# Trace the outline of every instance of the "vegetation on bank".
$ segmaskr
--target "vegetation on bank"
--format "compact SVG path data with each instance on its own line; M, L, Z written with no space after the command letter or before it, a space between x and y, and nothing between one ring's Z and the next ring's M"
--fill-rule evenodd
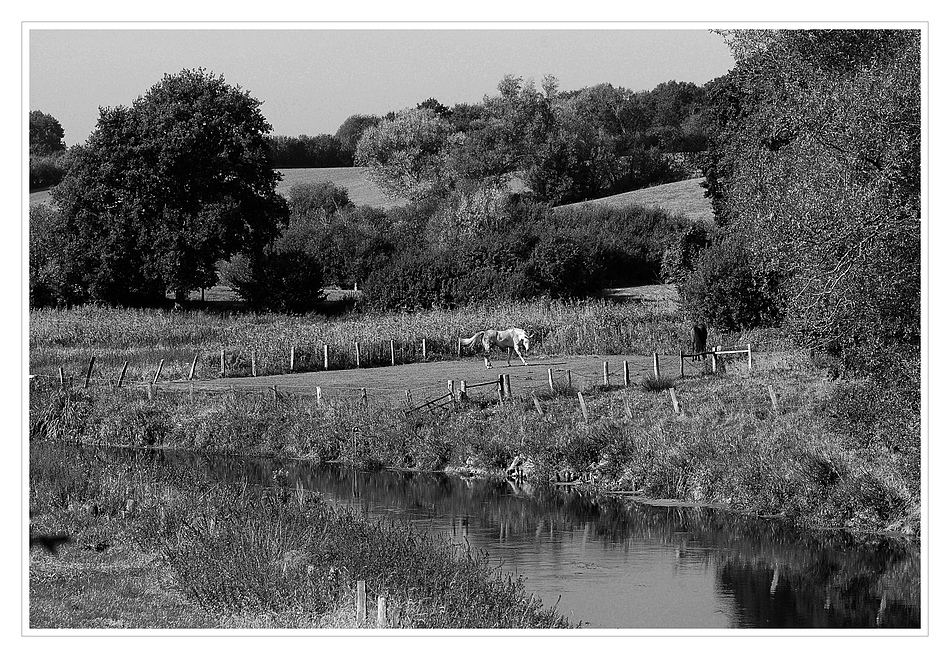
M149 401L141 391L61 390L52 382L35 382L31 399L30 428L32 438L146 447L166 446L200 451L269 455L348 463L364 468L402 468L500 474L518 457L528 481L574 480L607 490L622 490L649 497L719 504L747 513L782 516L808 526L839 526L857 530L920 533L920 409L906 404L913 392L899 396L869 380L829 381L817 370L799 367L756 372L753 377L734 375L689 378L675 383L683 415L674 414L666 390L615 389L587 391L591 421L583 421L574 391L564 387L541 399L544 414L539 416L530 398L503 404L472 401L457 411L404 414L402 409L370 403L327 401L319 408L308 398L283 397L277 405L259 395L224 393L190 402L187 395L163 394ZM776 394L778 409L773 409L768 387Z
M127 464L110 464L93 455L67 450L52 441L31 441L30 497L31 533L68 532L74 541L63 548L72 570L41 562L33 565L30 624L35 628L100 626L104 618L125 626L147 628L207 626L322 627L355 627L356 581L366 581L368 627L375 627L375 597L386 596L391 626L409 628L569 628L568 620L525 593L523 583L490 566L487 555L469 551L405 525L369 519L324 503L317 494L283 487L278 473L269 487L212 480L187 467L144 456ZM122 577L95 584L95 592L76 598L74 588L93 584L107 557ZM147 574L135 566L151 559L154 564ZM70 607L57 601L57 592L74 602ZM153 609L142 605L143 600L158 603ZM93 604L101 606L91 618Z

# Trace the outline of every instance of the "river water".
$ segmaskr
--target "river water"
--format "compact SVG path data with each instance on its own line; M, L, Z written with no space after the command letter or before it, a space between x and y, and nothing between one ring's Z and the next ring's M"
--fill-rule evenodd
M285 470L287 482L320 492L327 501L375 517L396 517L434 534L488 553L494 564L523 578L526 589L585 627L614 629L669 628L721 629L736 628L920 628L920 542L878 536L858 537L846 532L806 532L779 521L756 519L715 509L657 505L554 488L534 489L509 483L469 480L447 475L385 471L365 472L304 462L202 457L200 462L218 477L269 482L275 469Z

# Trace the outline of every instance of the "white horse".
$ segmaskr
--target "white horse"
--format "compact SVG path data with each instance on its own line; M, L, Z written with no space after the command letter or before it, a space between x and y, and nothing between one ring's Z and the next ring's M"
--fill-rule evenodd
M529 349L529 341L527 333L521 328L511 328L506 330L484 330L478 332L470 338L460 338L460 345L471 348L477 341L480 341L485 353L484 357L486 368L492 368L489 356L491 347L496 346L508 349L508 366L510 366L512 348L525 366L528 366L522 354L522 350L526 353Z

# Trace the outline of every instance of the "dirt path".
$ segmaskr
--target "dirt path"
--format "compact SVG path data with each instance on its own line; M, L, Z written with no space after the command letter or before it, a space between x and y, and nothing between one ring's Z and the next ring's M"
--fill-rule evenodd
M513 394L517 396L532 391L541 391L548 388L548 368L553 369L555 381L566 381L568 370L574 386L581 389L603 383L603 362L607 361L611 384L623 384L623 361L628 362L631 381L636 381L653 372L653 356L629 355L538 357L528 359L528 366L523 366L514 356L511 367L506 366L506 358L493 359L493 368L487 371L480 356L454 360L371 368L299 373L254 377L228 378L193 382L195 390L225 390L233 387L236 391L258 390L263 392L275 386L288 393L312 394L319 385L323 396L357 397L365 387L368 397L404 400L406 389L411 390L415 401L436 398L447 392L447 380L466 380L467 386L496 380L501 373L509 375ZM659 355L661 375L678 377L680 365L678 355ZM494 386L487 386L468 389L472 396L495 396ZM184 381L165 383L168 388L179 389L188 387ZM687 372L694 367L687 362Z

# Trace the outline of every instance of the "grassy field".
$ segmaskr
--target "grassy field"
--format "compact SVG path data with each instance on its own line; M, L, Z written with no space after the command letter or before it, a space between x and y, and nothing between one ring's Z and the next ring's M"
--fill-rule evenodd
M701 186L702 177L650 187L584 202L562 206L559 208L573 208L583 206L625 207L633 205L661 208L675 214L682 214L691 220L712 223L713 215L711 203L704 195L704 190Z

